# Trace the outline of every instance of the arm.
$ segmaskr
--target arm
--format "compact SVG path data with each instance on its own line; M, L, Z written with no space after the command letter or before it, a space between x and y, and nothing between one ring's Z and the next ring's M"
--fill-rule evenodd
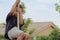
M19 27L21 31L22 29L23 24L24 26L24 20L23 19L22 12L19 16Z
M10 13L13 13L16 9L17 5L19 4L20 0L16 0L16 1L13 5L11 10Z
M22 13L20 11L19 16L19 24L22 25L24 24Z

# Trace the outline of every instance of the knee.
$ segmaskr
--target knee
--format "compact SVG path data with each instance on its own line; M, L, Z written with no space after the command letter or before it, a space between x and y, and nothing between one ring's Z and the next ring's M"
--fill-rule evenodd
M29 35L27 34L25 34L25 38L28 39L29 39Z
M25 35L26 34L22 33L21 32L20 37L24 37Z
M25 36L24 32L23 34L22 32L17 39L18 40L22 40Z

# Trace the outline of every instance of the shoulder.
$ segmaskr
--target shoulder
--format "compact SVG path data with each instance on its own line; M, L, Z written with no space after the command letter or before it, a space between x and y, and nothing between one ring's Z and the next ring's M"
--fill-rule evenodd
M6 21L14 19L18 18L17 17L13 15L12 16L9 12L6 18Z
M9 12L6 17L6 21L7 21L12 18L12 16Z

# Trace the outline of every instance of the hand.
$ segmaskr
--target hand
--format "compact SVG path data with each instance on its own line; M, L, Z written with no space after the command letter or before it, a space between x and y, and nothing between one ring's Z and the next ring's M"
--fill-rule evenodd
M17 8L17 12L19 12L19 14L22 14L22 9L21 8Z
M20 12L20 8L18 6L17 8L17 12Z
M16 0L17 3L21 2L19 1L21 0Z

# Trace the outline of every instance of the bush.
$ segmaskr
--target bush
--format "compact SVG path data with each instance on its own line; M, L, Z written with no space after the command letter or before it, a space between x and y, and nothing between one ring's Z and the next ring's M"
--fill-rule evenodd
M30 35L29 40L33 40L33 37L31 36Z
M1 33L0 36L0 40L9 40L5 38L4 37Z
M58 29L54 29L49 36L38 36L37 35L36 40L60 40L60 33Z
M37 35L36 40L48 40L48 37L46 36L38 36Z

